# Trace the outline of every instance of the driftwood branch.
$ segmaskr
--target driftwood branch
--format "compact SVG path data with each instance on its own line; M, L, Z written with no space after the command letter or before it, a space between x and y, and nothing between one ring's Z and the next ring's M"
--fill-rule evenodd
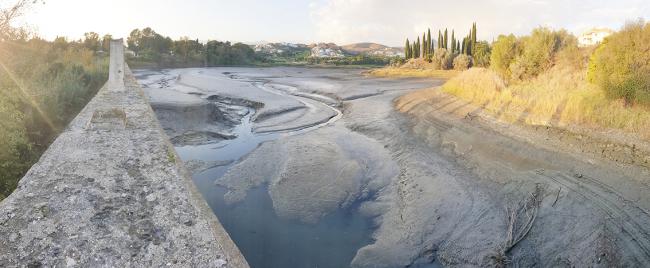
M543 190L541 186L537 185L534 191L522 202L515 208L506 207L506 213L508 218L507 222L506 237L505 242L491 258L497 267L503 267L512 261L507 257L509 252L521 242L529 233L533 226L536 219L543 195Z

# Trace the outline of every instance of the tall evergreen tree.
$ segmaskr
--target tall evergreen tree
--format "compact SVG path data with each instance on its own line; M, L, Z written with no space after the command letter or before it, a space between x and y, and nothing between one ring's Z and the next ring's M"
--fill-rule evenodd
M437 46L439 49L444 47L442 45L443 40L443 36L442 35L441 30L439 30L439 33L437 41L438 46Z
M451 52L452 54L455 53L456 47L455 32L456 31L452 30L451 39Z
M471 43L472 51L474 51L475 45L476 47L477 39L477 31L476 22L474 22L472 27L471 36Z
M458 40L456 40L456 47L455 51L458 53L460 50L460 41Z
M427 50L428 55L433 55L433 45L431 36L431 32L430 28L428 28L427 35L427 44L428 52Z
M414 58L419 58L420 56L420 49L421 45L420 41L420 37L418 36L416 43L416 46L414 52L415 52L414 54Z
M463 38L463 39L461 47L461 52L462 54L466 54L466 49L467 37Z
M411 58L411 49L408 37L406 40L404 49L405 59L407 59L407 60Z
M422 40L422 48L421 55L426 58L427 56L428 51L426 50L428 49L426 35L427 34L423 33Z
M443 48L448 49L448 31L449 30L445 29L444 33Z

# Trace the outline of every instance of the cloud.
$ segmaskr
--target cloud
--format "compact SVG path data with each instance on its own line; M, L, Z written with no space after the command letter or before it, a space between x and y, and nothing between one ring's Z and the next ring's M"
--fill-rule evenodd
M330 41L342 44L365 41L377 42L392 45L401 45L405 37L415 38L430 26L435 33L440 28L456 29L461 35L465 35L472 23L477 21L479 38L490 40L503 33L525 34L537 26L545 26L555 28L565 28L570 31L578 33L591 27L608 27L617 29L627 21L648 16L650 11L650 0L631 0L611 1L597 0L593 1L571 0L456 0L452 1L422 0L399 1L389 0L326 0L319 2L313 2L310 6L310 15L317 39Z

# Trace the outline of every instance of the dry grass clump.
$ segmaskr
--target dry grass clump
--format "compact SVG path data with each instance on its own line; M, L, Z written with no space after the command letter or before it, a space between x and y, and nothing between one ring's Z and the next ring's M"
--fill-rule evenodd
M446 70L440 67L440 63L435 60L430 61L423 58L417 58L415 59L411 59L405 63L398 67L392 66L368 71L367 74L378 77L418 77L427 78L450 79L461 72L454 70Z
M623 101L609 99L603 91L586 81L585 72L568 67L555 66L549 70L530 80L515 82L508 86L498 74L491 70L480 68L473 68L458 75L447 82L443 87L443 91L480 106L486 111L501 120L512 123L516 122L534 125L562 126L577 125L599 130L612 129L619 129L630 133L634 133L644 139L650 139L650 112L647 107L640 106L626 107Z
M380 77L419 77L428 78L451 79L461 72L450 70L422 69L410 69L402 68L388 67L386 68L376 69L368 72L369 75Z

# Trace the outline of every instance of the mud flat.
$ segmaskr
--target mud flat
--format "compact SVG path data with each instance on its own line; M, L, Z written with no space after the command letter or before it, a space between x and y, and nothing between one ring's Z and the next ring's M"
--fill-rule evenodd
M647 167L642 165L644 154L633 152L633 161L617 161L620 149L612 149L609 157L567 146L549 131L528 132L515 126L502 125L481 115L480 109L439 93L436 87L443 81L427 79L397 79L368 77L353 69L272 68L209 68L137 72L139 80L180 156L194 172L194 181L252 267L404 267L532 265L551 266L642 266L648 263L650 244L646 231L650 221L647 213L650 203Z

